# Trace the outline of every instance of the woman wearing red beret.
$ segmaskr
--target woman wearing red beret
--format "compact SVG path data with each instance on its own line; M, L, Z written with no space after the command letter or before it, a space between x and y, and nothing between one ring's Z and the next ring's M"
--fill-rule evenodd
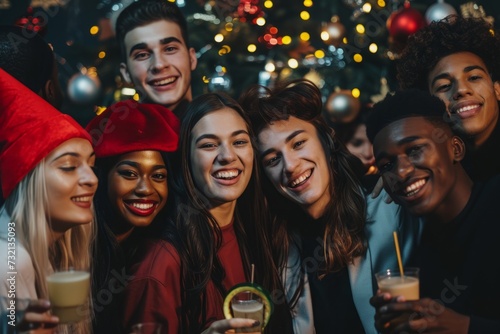
M132 258L140 246L141 239L157 235L158 228L168 223L166 208L169 189L167 179L171 177L167 153L177 150L179 121L167 108L153 104L141 104L132 100L116 103L90 122L87 129L94 142L97 160L96 165L100 184L95 199L96 217L98 228L96 247L94 253L94 285L93 302L95 309L94 333L118 333L121 320L121 293L130 280L128 268L133 263Z
M233 285L250 280L250 266L255 263L255 281L274 293L282 290L278 273L273 263L266 230L269 226L260 187L260 182L254 154L254 139L246 116L241 108L233 99L221 94L211 93L196 98L189 106L181 127L179 151L180 159L180 174L175 176L179 190L175 226L161 241L150 243L145 250L146 255L136 268L133 279L127 287L124 322L129 325L138 322L161 322L167 329L166 333L224 333L229 329L258 326L253 319L236 319L224 320L222 306L224 296ZM291 319L285 303L275 303L275 310L267 329L278 326L280 334L291 332Z
M46 277L58 269L88 270L90 259L89 247L92 236L92 223L93 218L92 199L97 189L97 179L92 169L95 158L89 135L70 117L59 112L0 68L0 180L2 195L6 200L0 211L0 294L2 307L0 327L7 321L6 327L1 328L1 333L26 331L50 333L60 320L49 313L48 290ZM71 325L60 325L56 332L85 334L90 332L90 320ZM15 315L21 316L23 300L32 300L22 320L18 322ZM6 315L12 315L12 306L16 309L13 319Z

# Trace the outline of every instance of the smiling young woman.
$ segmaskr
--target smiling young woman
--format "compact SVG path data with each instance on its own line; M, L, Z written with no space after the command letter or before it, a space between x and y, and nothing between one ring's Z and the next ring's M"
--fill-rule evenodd
M170 167L168 154L177 150L179 121L168 109L158 105L137 103L131 99L111 106L89 124L87 128L94 140L97 159L96 165L101 183L95 198L96 216L98 232L93 256L101 260L94 262L94 298L95 310L94 333L106 333L120 331L121 317L121 293L124 289L133 257L144 238L157 236L156 230L168 222L167 201L169 194ZM122 279L117 278L118 274Z

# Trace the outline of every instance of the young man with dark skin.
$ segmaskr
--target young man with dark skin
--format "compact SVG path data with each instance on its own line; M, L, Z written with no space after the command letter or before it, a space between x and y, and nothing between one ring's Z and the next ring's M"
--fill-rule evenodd
M462 126L471 143L471 148L467 154L464 166L473 180L485 180L500 173L500 161L497 157L497 148L500 144L499 102L500 98L500 49L500 35L494 31L492 26L484 20L451 16L441 21L432 23L410 37L398 63L398 81L403 89L414 88L428 91L445 102L448 113L446 117L449 122Z
M118 17L116 25L116 35L121 51L123 61L120 65L120 71L125 81L134 85L144 102L161 104L171 110L181 119L188 103L192 100L191 79L191 72L196 68L197 62L195 50L189 46L186 18L175 4L162 0L145 0L134 2L123 10Z
M408 90L389 95L381 102L375 105L367 126L368 137L373 143L376 162L384 181L385 188L396 202L406 207L413 214L424 218L425 224L420 244L409 264L420 268L420 296L425 298L415 301L407 301L401 296L392 296L387 293L379 293L370 300L377 311L375 319L376 327L384 333L496 333L500 333L500 293L497 286L500 275L498 236L500 229L498 222L498 206L500 202L497 189L500 184L500 175L482 183L474 183L460 164L466 152L464 142L440 115L446 111L446 106L440 99L425 92L416 90ZM402 312L410 312L412 316L404 323L393 321Z

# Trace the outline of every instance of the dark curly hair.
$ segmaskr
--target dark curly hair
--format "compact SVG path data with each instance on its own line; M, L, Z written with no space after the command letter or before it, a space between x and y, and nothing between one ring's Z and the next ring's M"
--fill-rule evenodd
M407 44L397 64L397 78L402 89L415 88L428 90L427 77L429 73L443 57L460 52L472 52L483 60L493 80L496 81L500 79L500 36L491 25L482 19L467 18L451 15L442 20L431 24L409 37Z

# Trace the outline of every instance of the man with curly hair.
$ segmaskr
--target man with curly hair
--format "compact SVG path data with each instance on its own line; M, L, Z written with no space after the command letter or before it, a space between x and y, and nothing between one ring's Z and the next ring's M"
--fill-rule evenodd
M500 159L495 158L500 139L499 111L500 89L500 35L495 32L490 24L481 19L463 18L455 16L450 16L438 22L434 22L410 37L398 63L398 79L402 89L416 88L428 91L445 102L448 113L445 118L461 127L470 138L471 149L464 164L468 172L474 180L485 180L500 173Z

